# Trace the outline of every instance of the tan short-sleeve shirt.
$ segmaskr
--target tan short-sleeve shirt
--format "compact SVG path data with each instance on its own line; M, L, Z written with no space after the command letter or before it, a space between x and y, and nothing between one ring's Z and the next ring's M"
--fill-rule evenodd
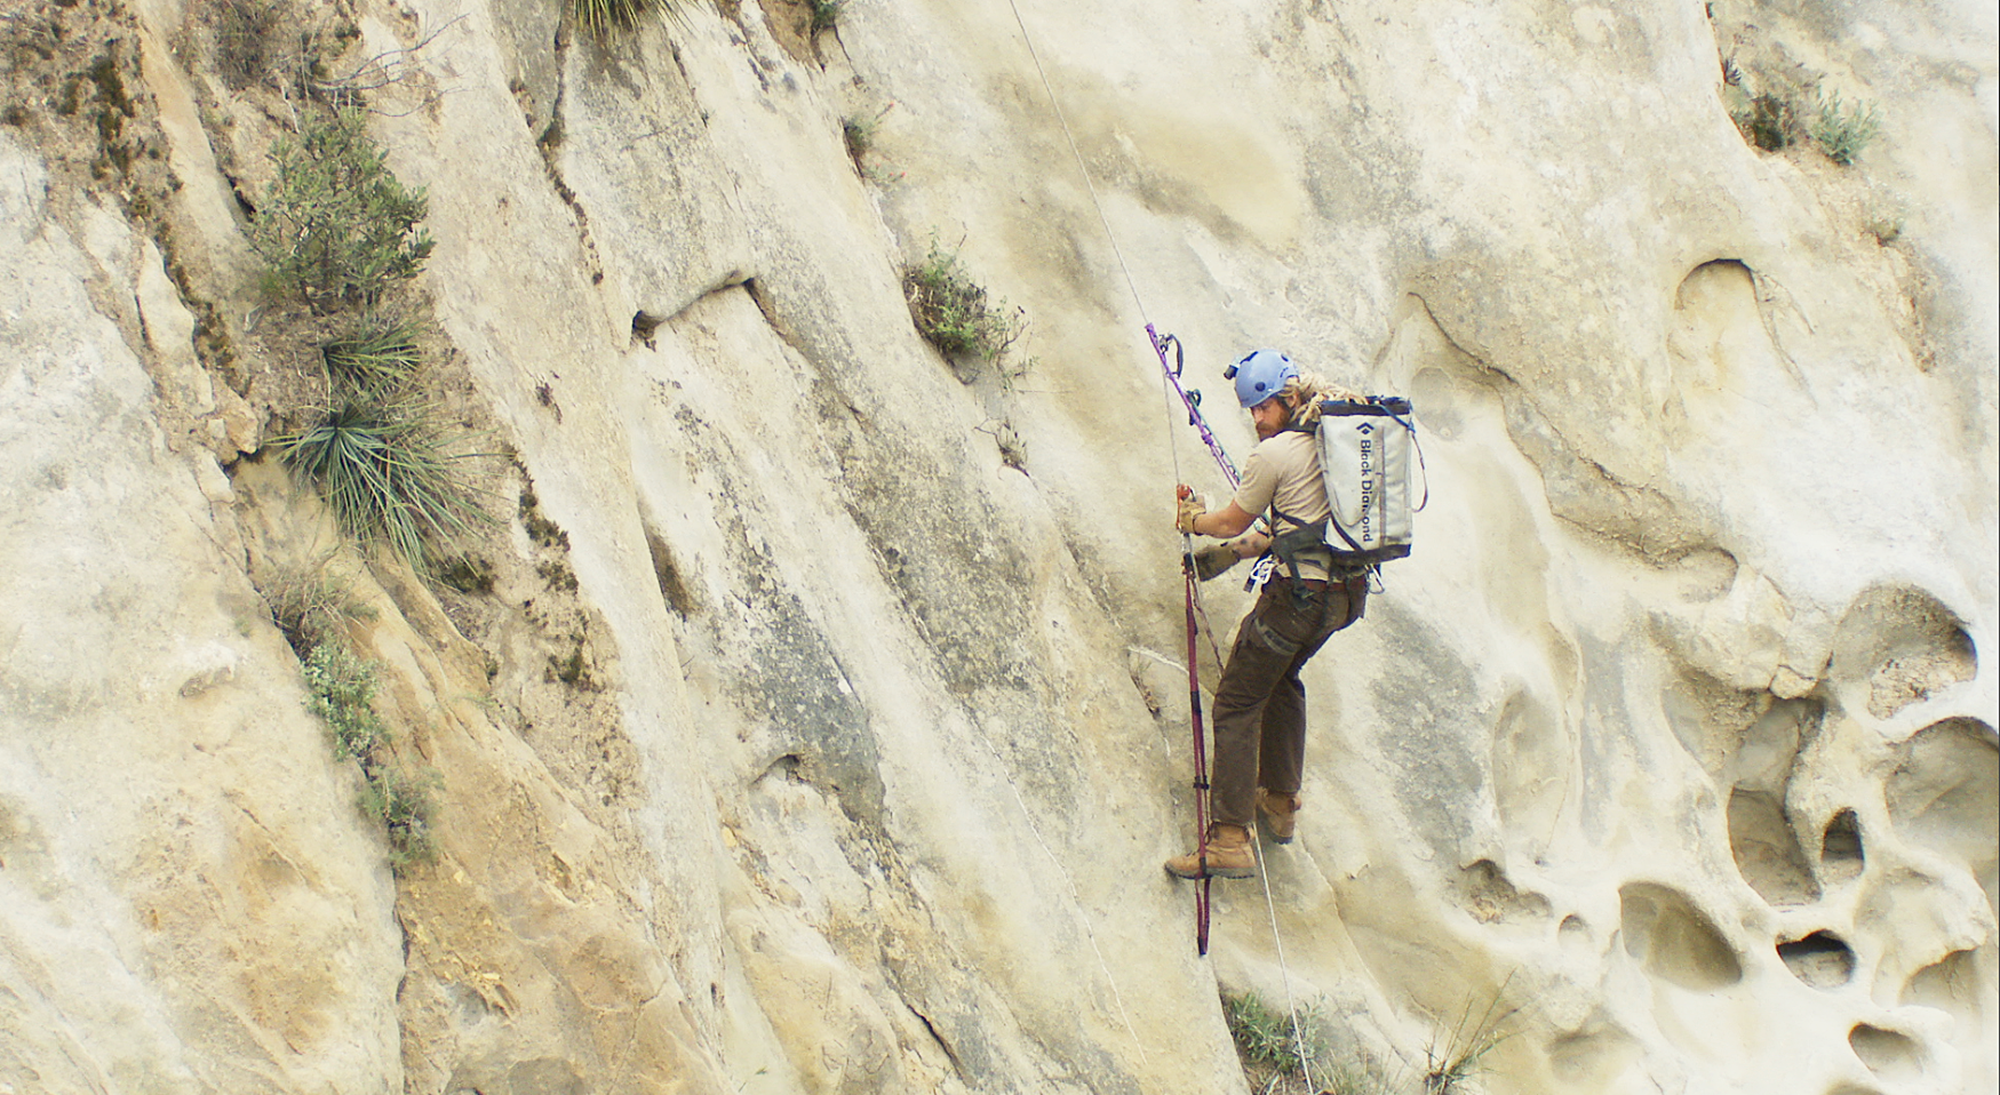
M1283 520L1272 514L1273 531L1280 533L1330 517L1331 512L1320 469L1315 435L1305 432L1287 430L1259 443L1246 461L1234 502L1243 511L1256 515L1273 509L1294 520ZM1312 559L1301 559L1301 578L1325 579L1329 576L1326 568Z

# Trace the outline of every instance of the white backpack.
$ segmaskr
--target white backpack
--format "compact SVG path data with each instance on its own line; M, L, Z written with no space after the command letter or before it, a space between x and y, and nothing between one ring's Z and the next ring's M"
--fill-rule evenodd
M1332 514L1325 533L1326 544L1334 553L1337 568L1367 567L1409 555L1413 536L1412 513L1422 510L1428 499L1428 486L1412 416L1412 405L1406 397L1372 396L1363 401L1327 400L1321 403L1322 416L1316 432L1323 479ZM1422 500L1416 499L1416 479L1423 478Z

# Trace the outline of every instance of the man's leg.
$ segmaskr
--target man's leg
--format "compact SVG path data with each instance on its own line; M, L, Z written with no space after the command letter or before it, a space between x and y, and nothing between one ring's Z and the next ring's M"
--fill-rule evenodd
M1242 623L1213 700L1214 750L1211 784L1212 811L1215 821L1248 827L1252 821L1258 773L1271 702L1294 704L1295 712L1279 716L1296 721L1302 742L1303 724L1302 689L1294 693L1286 683L1297 684L1297 667L1324 643L1333 628L1327 626L1327 604L1321 596L1296 604L1285 582L1269 582L1250 613ZM1344 597L1338 607L1344 617Z
M1333 588L1317 593L1314 599L1325 603L1314 635L1292 659L1265 706L1262 716L1258 808L1266 817L1266 834L1278 844L1289 844L1294 839L1302 778L1306 731L1306 692L1299 673L1333 633L1353 622L1362 593Z

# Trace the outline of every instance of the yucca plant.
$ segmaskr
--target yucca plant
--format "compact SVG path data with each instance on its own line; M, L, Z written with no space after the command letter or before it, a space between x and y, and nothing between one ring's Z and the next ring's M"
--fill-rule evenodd
M628 30L635 26L644 18L659 12L679 23L683 18L679 0L570 0L572 13L578 25L593 36L604 37L614 30Z
M416 566L424 565L431 545L448 542L490 518L461 470L464 454L449 453L427 406L410 401L379 403L360 396L339 401L314 427L277 440L288 468L318 489L344 530L363 543L383 543Z
M366 321L357 334L322 344L321 354L336 390L376 394L386 396L406 388L423 363L413 331L406 323L376 318Z

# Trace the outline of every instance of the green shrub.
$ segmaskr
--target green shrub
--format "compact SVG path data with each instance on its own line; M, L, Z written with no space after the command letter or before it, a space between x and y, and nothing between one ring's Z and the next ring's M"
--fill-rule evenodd
M808 0L810 11L810 34L815 35L836 28L848 0Z
M313 647L304 662L303 673L309 694L308 709L322 718L332 731L336 759L345 760L365 757L388 740L388 730L371 706L378 687L374 664L355 656L341 642L323 641Z
M317 424L300 433L276 439L288 468L318 489L343 529L363 543L384 543L414 565L424 566L431 546L445 544L490 518L457 465L465 456L448 452L429 408L416 402L378 403L361 397L345 398Z
M1836 92L1819 98L1815 117L1810 128L1812 138L1825 154L1838 165L1847 166L1879 135L1879 117L1873 104L1860 103L1844 108L1839 94Z
M363 814L384 824L389 845L391 865L398 867L432 858L435 850L431 819L434 811L433 791L439 779L433 771L414 777L388 750L391 734L371 705L379 687L378 665L355 655L343 642L330 639L317 643L305 659L301 670L309 693L307 707L328 724L337 761L359 760L363 783L355 804Z
M277 166L277 178L251 229L251 244L266 263L273 289L301 294L317 311L374 303L389 284L416 276L433 247L430 237L416 226L428 213L424 189L406 190L387 169L380 151L366 133L365 112L357 108L309 111L296 137L281 140L271 154Z
M934 237L924 263L906 268L904 278L905 295L918 332L947 356L968 355L989 361L997 359L1019 336L1023 327L1020 310L1009 310L1005 302L990 303L985 289L972 280L959 263L956 252L941 250Z
M371 317L356 334L322 344L321 351L331 381L338 391L387 396L406 388L423 364L413 331L406 323Z

